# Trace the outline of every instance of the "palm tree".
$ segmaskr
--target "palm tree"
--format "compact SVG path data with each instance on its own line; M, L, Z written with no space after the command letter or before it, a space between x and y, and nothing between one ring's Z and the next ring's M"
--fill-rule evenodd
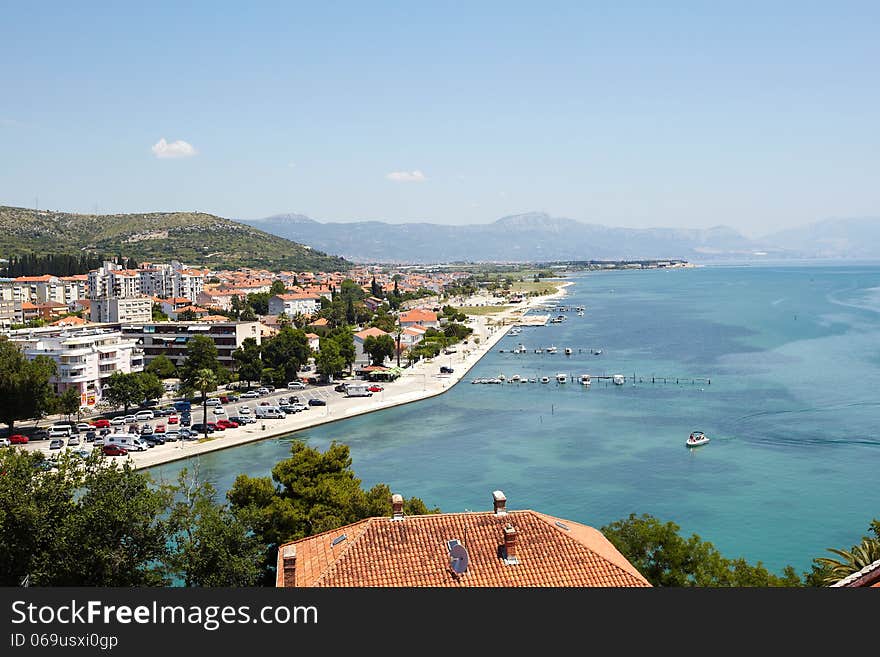
M863 538L861 544L853 547L850 551L831 548L827 549L841 558L835 559L828 557L815 558L815 561L826 568L826 575L823 582L829 585L837 582L856 572L880 559L880 541L869 538Z
M205 440L207 438L208 433L207 422L207 392L216 389L217 381L217 377L213 370L205 368L197 371L195 378L193 382L196 388L201 391L203 404L203 428Z

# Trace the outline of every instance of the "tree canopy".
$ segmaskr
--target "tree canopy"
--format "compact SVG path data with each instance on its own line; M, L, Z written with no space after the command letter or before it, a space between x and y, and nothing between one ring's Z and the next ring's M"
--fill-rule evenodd
M389 335L382 335L380 336L367 336L364 341L363 348L364 352L369 355L373 365L382 365L385 360L394 356L396 348L395 340Z
M305 332L301 329L294 328L290 326L284 326L275 336L262 344L262 358L264 367L273 369L273 384L282 385L289 381L295 380L301 367L308 362L311 356L311 352Z
M186 355L184 362L178 369L181 382L186 390L196 390L200 389L194 384L200 370L209 369L214 373L220 383L228 380L228 371L219 363L217 348L212 339L206 336L197 335L190 338L187 344Z
M3 402L0 406L0 421L8 425L10 434L13 432L15 421L40 417L51 409L55 401L53 388L49 381L56 371L56 364L50 357L40 355L31 360L27 359L21 349L15 344L3 338L0 342L0 398Z
M154 374L160 379L174 378L177 373L174 363L167 357L163 355L158 355L146 366L145 371Z

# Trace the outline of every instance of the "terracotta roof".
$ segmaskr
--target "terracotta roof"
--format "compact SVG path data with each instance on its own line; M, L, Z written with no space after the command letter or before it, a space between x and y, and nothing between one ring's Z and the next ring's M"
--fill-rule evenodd
M14 278L14 282L19 283L28 283L47 282L51 281L55 277L48 275L36 276L22 276Z
M70 316L62 318L51 323L50 326L75 326L84 325L88 323L88 321L79 317L75 316Z
M284 300L318 299L320 295L311 294L305 293L292 293L290 294L281 294L275 295L275 297Z
M317 320L313 321L308 324L310 326L327 326L329 322L326 318L318 318Z
M437 322L437 317L436 313L419 309L414 309L400 314L400 323L411 322Z
M295 546L296 555L294 584L303 587L592 587L651 586L601 533L591 527L528 510L498 515L492 512L410 516L398 521L387 517L375 517L279 547L277 585L284 586L283 555L286 546ZM467 573L458 576L451 570L447 541L458 539L469 553ZM516 564L508 565L504 557L504 529L509 524L516 530ZM345 534L345 539L332 544Z
M228 317L221 315L208 315L201 318L201 321L206 322L225 322L230 321Z
M371 327L355 333L354 332L354 337L357 338L364 339L369 336L377 337L390 334L376 327Z

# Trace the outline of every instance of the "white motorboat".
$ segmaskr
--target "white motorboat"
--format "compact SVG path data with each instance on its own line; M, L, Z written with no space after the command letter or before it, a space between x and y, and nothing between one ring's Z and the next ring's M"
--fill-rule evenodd
M509 379L510 382L514 382L517 383L521 381L521 376L517 374L513 374Z
M625 376L621 374L615 374L612 376L612 380L615 385L623 385L625 382Z
M567 347L564 350L565 355L571 355L572 353L572 349Z
M520 343L519 343L515 349L513 349L513 353L518 354L523 354L527 352L527 350L524 344Z
M686 441L686 447L695 447L703 445L711 441L702 431L693 431L690 435Z
M557 347L555 346L551 346L547 348L546 347L545 352L549 354L556 354L557 352Z
M562 384L566 383L567 379L567 375L563 373L558 373L556 376L557 383L561 383Z
M581 384L587 387L591 386L591 375L587 374L583 374L582 376L581 374L580 380Z
M550 383L549 382L549 377L543 376L545 377L541 377L540 382L544 384Z

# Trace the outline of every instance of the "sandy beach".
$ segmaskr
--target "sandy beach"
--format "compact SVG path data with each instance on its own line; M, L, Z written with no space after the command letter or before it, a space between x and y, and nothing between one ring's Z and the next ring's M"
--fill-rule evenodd
M564 297L569 282L562 282L555 294L530 298L514 307L496 313L472 316L467 324L474 330L467 344L456 344L456 352L421 361L403 369L404 373L397 381L381 384L385 389L368 397L347 397L335 391L332 386L309 386L306 390L288 391L277 391L275 397L296 394L302 402L312 397L325 399L327 406L312 406L309 410L289 415L282 419L268 419L213 434L208 440L168 442L143 452L133 452L126 456L135 468L145 468L251 442L279 436L326 423L338 421L443 394L464 378L471 368L498 343L525 312L550 300ZM239 406L246 405L252 408L262 400L252 399L226 405L227 416L237 415ZM473 297L466 300L464 305L482 305L492 303L488 297ZM30 449L39 449L48 455L47 440L29 444ZM193 422L202 421L201 408L193 406ZM440 366L453 367L453 374L440 374Z

